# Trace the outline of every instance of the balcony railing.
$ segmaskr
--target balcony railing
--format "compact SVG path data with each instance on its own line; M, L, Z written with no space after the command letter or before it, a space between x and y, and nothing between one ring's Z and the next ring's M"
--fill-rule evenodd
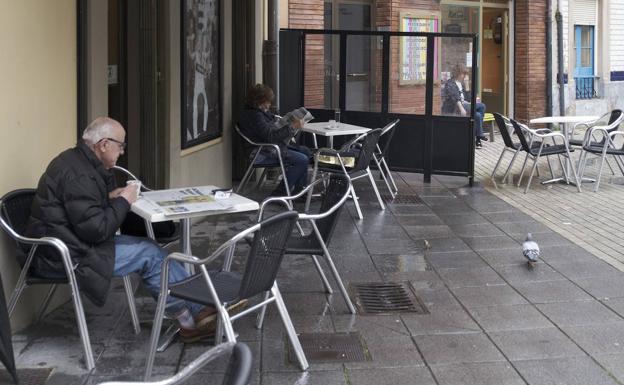
M596 90L597 80L600 78L596 76L586 76L584 77L575 77L576 99L590 99L598 97Z

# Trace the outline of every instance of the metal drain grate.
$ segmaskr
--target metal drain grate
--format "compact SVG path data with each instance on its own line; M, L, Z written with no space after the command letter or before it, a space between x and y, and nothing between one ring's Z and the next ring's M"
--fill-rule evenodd
M332 363L353 362L370 361L371 359L368 349L364 346L362 339L359 333L303 333L299 335L299 339L305 354L308 361L316 363ZM295 364L298 362L292 346L289 345L289 361Z
M384 201L388 203L397 204L419 204L423 203L423 202L418 195L411 194L411 195L402 194L398 194L395 198L388 194L380 195Z
M413 312L421 314L429 313L423 303L418 298L411 289L409 282L400 283L390 282L374 282L372 283L351 283L351 290L355 299L356 304L361 314L381 314L392 313Z
M18 369L17 373L20 385L44 385L48 380L52 372L53 368L26 368L22 369ZM0 384L13 384L12 376L5 370L0 370Z

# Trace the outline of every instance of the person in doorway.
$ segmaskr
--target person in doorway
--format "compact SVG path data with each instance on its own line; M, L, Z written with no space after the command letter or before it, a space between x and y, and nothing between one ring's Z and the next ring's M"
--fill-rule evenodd
M469 93L464 86L465 80L469 73L466 67L462 64L456 64L451 71L451 78L445 82L441 95L442 97L442 113L464 116L468 116L471 106L470 102L468 101L470 97ZM475 115L474 130L476 139L475 143L477 148L482 148L482 141L488 141L487 137L483 134L483 119L486 108L485 104L481 103L478 97L475 106Z
M63 152L51 161L39 181L25 235L32 237L58 237L68 246L81 292L95 304L101 306L105 303L113 275L119 277L134 273L141 275L143 283L154 298L159 296L161 267L167 252L150 239L116 234L131 206L138 198L138 184L116 188L111 170L124 150L126 133L121 124L111 118L101 117L96 119L84 130L82 138L76 146ZM184 342L194 342L213 333L216 320L216 309L169 298L168 313L177 319L181 327L180 336ZM33 262L33 268L37 274L47 277L65 276L62 262L56 253L47 248L40 248ZM170 282L177 282L190 276L181 264L175 262L170 265Z
M271 88L262 84L257 84L249 90L246 100L246 105L240 116L238 124L242 133L255 142L279 144L280 152L286 168L286 177L291 195L295 194L307 186L308 182L307 170L311 154L310 148L290 142L297 130L302 128L303 121L299 120L292 124L279 127L275 124L277 120L277 116L268 110L275 95ZM277 159L277 154L271 149L267 149L262 152L256 161L261 162L271 159ZM287 195L283 182L270 195L279 196ZM251 157L256 154L252 152Z

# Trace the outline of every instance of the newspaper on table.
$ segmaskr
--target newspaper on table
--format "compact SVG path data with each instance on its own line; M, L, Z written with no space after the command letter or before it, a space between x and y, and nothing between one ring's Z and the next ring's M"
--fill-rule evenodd
M188 213L206 211L220 211L232 209L232 205L222 200L216 199L210 190L205 187L191 187L185 188L144 192L143 197L156 212L161 212L166 216L174 216Z

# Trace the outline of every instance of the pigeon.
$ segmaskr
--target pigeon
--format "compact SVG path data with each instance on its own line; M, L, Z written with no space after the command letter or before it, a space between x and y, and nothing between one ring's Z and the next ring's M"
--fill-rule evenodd
M528 262L527 261L529 267L533 267L533 263L537 263L540 251L538 244L532 239L532 234L528 232L526 239L522 245L523 251L523 255L527 258Z

